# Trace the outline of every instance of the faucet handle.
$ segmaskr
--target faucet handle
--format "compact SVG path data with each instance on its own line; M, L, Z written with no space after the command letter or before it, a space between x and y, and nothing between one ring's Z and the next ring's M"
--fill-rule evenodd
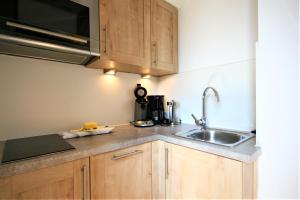
M192 114L191 115L195 121L199 121L198 120L195 116L196 115Z
M192 116L194 120L196 125L198 126L202 126L202 120L201 119L199 120L196 118L194 114L191 114L191 116Z

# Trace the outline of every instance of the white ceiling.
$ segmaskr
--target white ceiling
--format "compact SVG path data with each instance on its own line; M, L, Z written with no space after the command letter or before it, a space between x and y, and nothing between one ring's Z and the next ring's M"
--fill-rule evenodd
M165 0L178 8L181 6L184 0Z

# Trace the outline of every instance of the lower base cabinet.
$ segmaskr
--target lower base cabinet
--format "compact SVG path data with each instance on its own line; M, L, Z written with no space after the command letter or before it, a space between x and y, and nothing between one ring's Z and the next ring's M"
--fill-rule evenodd
M151 199L151 151L151 143L145 144L124 149L91 157L91 198L94 199Z
M78 160L73 162L69 162L64 164L39 170L10 177L4 179L0 179L0 199L90 199L89 184L89 160L87 157L86 159Z
M216 199L220 198L233 199L251 199L255 198L256 188L256 167L255 163L249 164L215 155L172 144L161 141L154 142L136 146L112 152L106 153L75 161L6 178L0 180L0 199L103 199Z
M176 199L216 199L223 198L230 199L234 198L239 199L248 199L255 198L255 187L254 164L247 164L234 160L207 153L176 145L175 145L158 141L153 144L154 159L153 162L153 180L155 181L154 185L161 185L165 178L165 185L159 188L155 186L153 190L157 198ZM164 159L164 164L160 161ZM160 166L158 171L156 166Z

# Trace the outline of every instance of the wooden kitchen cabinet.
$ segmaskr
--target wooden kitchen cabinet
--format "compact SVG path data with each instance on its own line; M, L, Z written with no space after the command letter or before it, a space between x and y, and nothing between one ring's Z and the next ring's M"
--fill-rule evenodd
M200 151L160 141L154 141L152 142L120 150L93 156L83 159L5 178L0 179L0 199L115 199L210 199L225 198L252 199L256 197L256 163L249 164Z
M162 0L99 0L100 14L100 49L101 57L96 59L86 66L91 68L114 69L118 71L142 74L149 74L158 76L176 73L178 67L177 56L178 52L177 21L177 8Z
M93 68L116 69L122 71L134 73L146 73L149 71L148 67L151 66L150 29L150 0L99 0L100 12L100 50L101 58L92 62L87 66Z
M0 179L0 199L90 199L89 178L89 158L85 159L79 160L72 162L70 162L56 166L42 169L27 173L17 175L3 179Z
M233 160L215 155L171 144L165 143L165 162L166 193L165 195L167 199L181 199L190 198L195 199L228 198L254 198L254 164L246 164L239 161ZM161 144L161 149L163 144Z
M151 143L141 145L132 147L112 152L91 157L91 198L94 199L151 199Z
M150 53L149 48L150 44L148 44L150 39L150 4L149 0L100 0L100 9L101 51L102 59L112 60L121 63L125 63L131 65L145 66L150 64Z
M166 197L166 190L165 192L166 186L166 167L167 167L166 163L167 159L166 154L167 149L166 147L166 143L162 141L159 140L157 141L152 142L152 199L165 199Z
M159 69L173 73L178 71L178 12L176 8L163 0L151 0L151 38L153 62L152 67L153 68Z

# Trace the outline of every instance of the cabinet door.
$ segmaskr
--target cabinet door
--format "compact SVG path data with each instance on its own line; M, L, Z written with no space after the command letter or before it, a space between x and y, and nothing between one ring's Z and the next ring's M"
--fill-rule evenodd
M89 186L89 158L56 166L35 171L18 175L5 179L0 180L1 189L0 190L0 199L90 199Z
M242 190L243 185L242 178L242 164L241 162L225 158L191 149L170 144L167 144L168 154L166 190L166 195L167 199L180 199L191 198L195 199L228 198L242 198Z
M151 0L151 29L152 61L152 67L160 69L171 72L178 72L178 12L176 8L170 4L163 0Z
M150 0L100 0L100 25L101 29L100 33L101 51L102 55L101 59L107 59L121 63L141 66L150 65L150 33Z
M151 199L151 144L145 144L137 146L110 153L98 155L91 158L91 189L92 199Z
M166 163L167 159L166 154L166 143L162 141L155 141L153 142L152 143L152 198L155 199L165 199L166 197Z

